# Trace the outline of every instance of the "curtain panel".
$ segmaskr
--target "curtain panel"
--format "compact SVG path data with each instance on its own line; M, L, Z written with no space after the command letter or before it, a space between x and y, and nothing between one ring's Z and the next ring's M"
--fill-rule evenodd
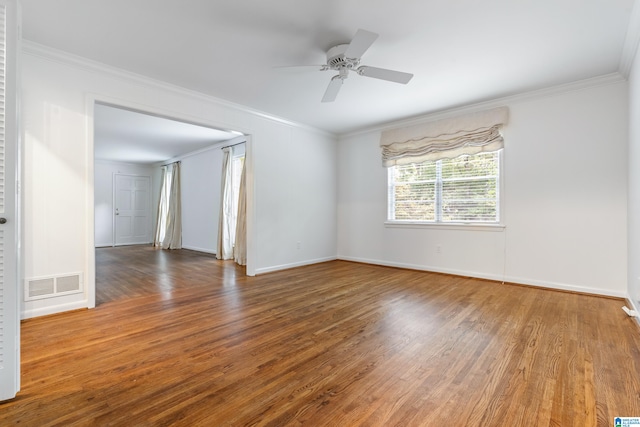
M158 210L158 220L154 242L154 246L159 246L163 249L182 249L181 230L181 204L180 181L180 163L176 162L162 167L162 186Z
M165 235L166 223L166 219L168 208L168 190L166 186L167 174L167 170L166 166L161 166L161 188L158 206L156 228L154 238L154 247L161 247Z
M440 120L412 126L387 130L382 132L380 143L382 150L383 165L387 167L398 165L458 157L465 154L471 155L483 152L491 152L503 148L504 142L500 130L508 121L508 107L500 107L493 109L452 118Z
M242 265L246 265L246 189L246 160L243 165L240 182L238 200L238 207L235 239L234 252L234 258L237 264Z
M232 177L232 147L224 147L223 152L221 187L221 196L218 229L218 236L216 254L216 258L222 260L233 259L233 240L235 233L235 224L233 210L233 191L231 183Z

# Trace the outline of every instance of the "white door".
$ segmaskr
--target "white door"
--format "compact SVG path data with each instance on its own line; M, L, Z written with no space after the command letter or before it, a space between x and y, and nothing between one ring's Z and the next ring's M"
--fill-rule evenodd
M114 231L115 235L114 244L119 245L144 244L151 243L151 214L150 207L151 203L150 194L150 176L142 176L118 174L114 174Z
M0 0L0 401L14 398L20 387L20 364L19 355L20 345L19 328L20 308L18 271L19 229L19 202L16 177L19 172L17 159L18 146L17 105L17 72L16 61L18 45L18 13L16 0Z

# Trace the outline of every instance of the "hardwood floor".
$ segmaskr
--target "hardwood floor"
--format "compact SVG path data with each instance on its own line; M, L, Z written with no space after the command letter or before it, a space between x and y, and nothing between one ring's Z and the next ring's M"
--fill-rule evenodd
M213 284L218 285L245 277L245 269L233 263L218 261L214 255L187 250L158 250L143 246L125 246L114 248L101 248L96 250L96 305L116 300L147 295L160 294L170 295L174 291L180 289L191 289L203 286L209 287Z
M99 307L22 322L22 390L15 400L0 404L0 425L41 426L292 426L612 426L614 416L640 416L640 328L620 310L623 300L559 292L480 280L337 261L272 273L251 278L231 262L219 262L209 256L187 251L158 251L146 246L98 249Z

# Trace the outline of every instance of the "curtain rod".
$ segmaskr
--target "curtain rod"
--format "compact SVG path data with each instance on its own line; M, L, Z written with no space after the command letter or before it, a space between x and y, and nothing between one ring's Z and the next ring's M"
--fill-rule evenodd
M241 142L233 144L226 146L221 147L221 149L223 149L236 146L241 144L245 144L246 142L247 141L242 141L244 142Z
M168 163L164 163L160 165L161 167L166 166L177 163L181 163L181 160L179 160L172 162Z

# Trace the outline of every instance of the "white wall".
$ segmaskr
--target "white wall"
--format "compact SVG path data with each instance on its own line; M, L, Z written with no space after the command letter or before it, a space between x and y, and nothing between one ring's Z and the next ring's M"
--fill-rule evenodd
M336 151L327 149L325 138L320 135L312 135L295 128L271 128L264 136L272 143L268 146L256 144L255 158L261 161L254 166L255 179L260 191L256 191L256 205L264 209L256 218L257 227L261 232L261 241L265 249L258 254L259 273L305 264L310 260L317 262L335 258L337 229L336 220L337 205L335 201L338 183L338 173L336 163ZM267 183L259 177L269 175L273 178ZM268 172L273 169L280 171L277 175Z
M504 166L504 230L481 231L477 229L417 228L385 227L387 179L386 169L381 166L379 143L380 130L346 136L339 140L338 243L338 258L437 271L564 289L620 296L626 296L627 244L627 194L627 84L621 79L604 79L598 84L570 86L574 90L516 97L483 106L507 105L510 109L510 121L503 131L505 139ZM467 108L452 113L459 114L473 109ZM436 253L436 246L441 246L441 253Z
M149 224L150 230L154 229L156 223L157 209L158 200L160 189L159 168L148 165L113 162L96 160L94 164L94 187L95 191L94 195L95 217L95 247L113 246L113 214L114 210L113 203L113 180L114 174L124 174L144 176L149 176L151 181L151 215L149 219Z
M628 182L629 186L628 195L628 255L629 259L628 278L628 293L635 306L636 310L640 309L640 55L636 54L629 78L629 150L628 161L629 175Z
M217 147L182 158L181 162L182 232L182 248L211 253L216 253L216 246L218 227L221 185L222 151Z
M90 62L25 42L22 57L22 92L24 147L23 166L24 278L59 275L69 272L84 272L87 290L84 294L24 303L23 318L91 306L93 299L93 218L94 214L92 130L94 100L227 130L237 130L251 135L248 146L248 186L253 197L249 201L248 244L249 248L248 271L258 272L336 258L336 141L334 137L319 131L280 120L209 97ZM292 171L307 171L307 177L292 179ZM302 242L300 251L296 246L297 241Z

